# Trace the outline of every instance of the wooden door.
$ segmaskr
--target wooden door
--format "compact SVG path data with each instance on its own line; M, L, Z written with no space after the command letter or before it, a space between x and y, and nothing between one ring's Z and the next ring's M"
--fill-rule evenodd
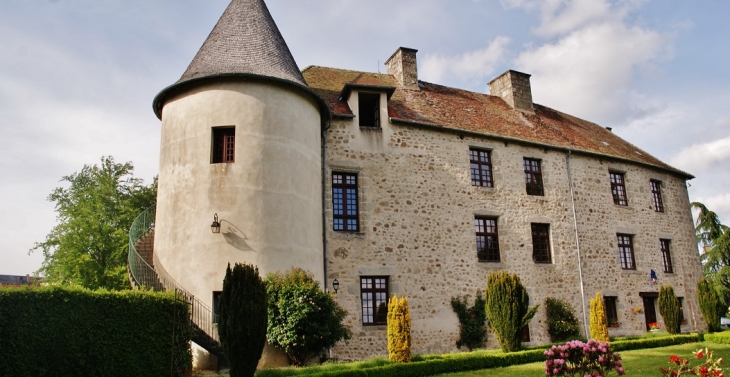
M650 329L648 324L652 323L657 322L656 312L655 307L655 297L643 297L646 326L647 331Z

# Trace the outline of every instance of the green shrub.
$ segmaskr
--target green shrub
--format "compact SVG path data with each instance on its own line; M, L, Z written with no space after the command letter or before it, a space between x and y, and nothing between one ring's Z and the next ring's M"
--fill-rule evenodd
M597 292L595 298L590 300L590 325L589 323L590 338L603 342L609 341L609 336L607 324L607 320L604 303L602 298L600 292Z
M347 314L334 300L332 294L323 292L311 274L301 269L294 268L284 273L274 273L267 276L266 280L268 299L268 316L267 339L271 345L281 348L288 356L294 365L301 365L314 355L318 355L342 340L349 340L351 336L350 330L342 323Z
M451 305L459 320L460 324L460 337L455 344L459 348L465 346L470 350L483 347L487 337L486 320L486 310L485 312L486 301L481 290L477 290L475 300L473 306L468 307L468 296L459 296L451 298Z
M667 332L671 334L679 334L681 330L680 328L682 319L682 311L679 300L675 294L673 288L668 285L660 285L658 300L659 311L663 319Z
M571 306L566 301L548 297L545 302L548 330L549 335L552 342L560 342L575 339L580 336L580 329L578 321Z
M411 318L409 310L407 297L403 297L399 300L395 294L388 302L387 327L388 353L391 361L403 363L407 363L411 361Z
M494 331L501 348L505 352L512 352L520 350L522 330L534 316L539 305L529 308L529 296L518 275L502 271L491 273L487 278L486 301L486 314Z
M612 347L614 351L623 351L639 349L655 348L681 344L697 342L701 341L701 335L694 333L692 334L685 334L639 339L627 340L623 340L611 342Z
M704 341L714 343L726 344L730 344L730 331L722 331L724 332L719 332L704 334Z
M188 304L172 294L141 291L92 291L80 288L51 286L35 288L0 288L0 377L81 376L151 376L185 375L191 371L190 331Z
M252 265L236 263L232 270L229 263L227 267L220 299L218 329L222 348L229 365L231 377L253 377L266 341L267 321L267 297L266 286L260 277L258 269Z
M709 332L714 332L721 331L720 320L722 316L728 309L723 305L719 296L712 282L705 278L701 278L697 283L698 295L698 300L700 305L700 309L706 323L707 323Z

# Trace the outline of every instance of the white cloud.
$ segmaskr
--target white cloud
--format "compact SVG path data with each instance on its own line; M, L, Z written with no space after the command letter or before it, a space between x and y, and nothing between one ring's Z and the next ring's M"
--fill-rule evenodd
M717 214L721 222L726 225L730 225L730 193L726 192L718 193L718 194L693 197L691 201L697 201L702 203L709 209Z
M501 0L503 7L508 8L519 8L530 11L537 9L540 13L541 24L532 30L537 34L543 36L552 36L571 32L591 22L622 19L629 8L624 3L622 8L612 7L608 1L604 0Z
M487 76L492 75L499 62L503 60L506 48L510 42L509 38L502 36L497 36L489 45L482 49L468 52L455 56L444 56L437 54L426 55L419 67L419 75L427 81L434 82L444 82L443 78L447 76L455 77L461 80L481 79Z
M722 170L730 171L730 136L725 138L705 143L695 144L683 149L671 160L671 164L685 170L697 174L722 165L727 168Z
M614 125L625 120L635 113L643 116L646 110L632 102L632 97L642 96L631 89L636 67L649 65L656 59L667 42L666 38L655 31L637 27L628 26L621 22L610 20L585 26L556 41L522 52L515 61L517 68L532 75L533 99L538 103L542 103L579 116L609 125Z

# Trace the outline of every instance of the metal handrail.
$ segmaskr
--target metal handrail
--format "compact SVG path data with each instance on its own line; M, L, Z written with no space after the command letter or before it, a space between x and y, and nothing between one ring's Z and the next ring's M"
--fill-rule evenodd
M155 267L150 266L139 254L134 245L137 241L155 227L155 206L151 206L137 216L130 227L129 234L129 253L128 258L130 275L136 286L157 291L171 291L182 297L191 305L190 318L193 324L215 341L219 342L218 332L216 327L217 317L210 308L181 286L169 275L157 258L157 254L153 252L153 260Z

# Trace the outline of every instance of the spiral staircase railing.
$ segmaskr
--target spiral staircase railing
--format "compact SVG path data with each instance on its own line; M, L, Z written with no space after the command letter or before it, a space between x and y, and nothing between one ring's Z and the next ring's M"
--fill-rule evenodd
M201 342L192 339L207 349L211 347L218 347L220 342L216 325L217 317L210 308L178 284L167 272L159 261L156 255L153 251L153 262L155 267L150 266L138 252L135 245L140 239L154 230L155 220L155 206L151 206L137 216L129 230L129 241L128 266L132 284L136 287L158 291L171 291L184 298L191 305L190 318L195 331L204 333L208 339L200 339Z

